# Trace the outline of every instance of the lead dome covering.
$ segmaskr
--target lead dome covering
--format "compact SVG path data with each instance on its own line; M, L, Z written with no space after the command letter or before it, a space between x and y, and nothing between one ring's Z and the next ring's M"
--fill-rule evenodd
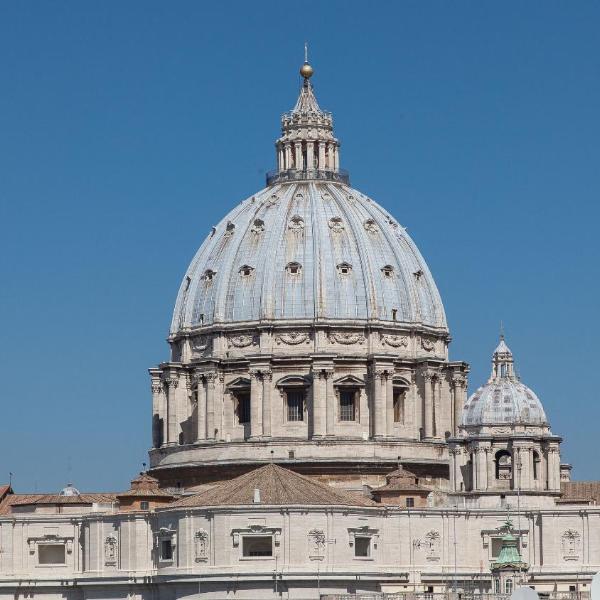
M316 181L271 185L240 203L211 231L189 266L180 288L172 320L171 333L176 334L219 323L256 322L284 320L310 320L394 321L446 330L446 319L440 295L425 261L404 228L380 206L368 197L344 184Z

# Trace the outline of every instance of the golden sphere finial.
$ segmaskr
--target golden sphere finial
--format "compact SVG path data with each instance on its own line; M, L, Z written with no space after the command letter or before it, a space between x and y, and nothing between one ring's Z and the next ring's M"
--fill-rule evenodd
M314 71L313 70L312 66L307 62L305 62L300 69L300 74L303 78L308 79L312 76Z

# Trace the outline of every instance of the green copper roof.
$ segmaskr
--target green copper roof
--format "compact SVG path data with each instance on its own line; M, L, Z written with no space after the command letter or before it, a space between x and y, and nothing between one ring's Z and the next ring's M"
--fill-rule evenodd
M502 539L502 546L498 557L491 565L491 570L511 569L522 570L527 569L527 565L522 559L518 547L518 538L512 532L512 522L508 518L503 527L506 532Z

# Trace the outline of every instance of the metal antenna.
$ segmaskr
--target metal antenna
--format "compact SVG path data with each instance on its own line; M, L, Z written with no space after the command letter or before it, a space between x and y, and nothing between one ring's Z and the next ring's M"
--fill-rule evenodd
M11 472L9 472L9 487L12 487L12 483L13 473Z

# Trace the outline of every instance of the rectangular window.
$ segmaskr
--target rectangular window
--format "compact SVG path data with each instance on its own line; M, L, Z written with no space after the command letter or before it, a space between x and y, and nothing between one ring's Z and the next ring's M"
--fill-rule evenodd
M160 543L160 560L165 561L171 561L173 558L173 550L172 541L169 539L163 539Z
M355 557L370 557L371 541L371 537L355 537Z
M406 507L411 508L409 507L414 507L414 498L412 497L407 497L406 500Z
M393 402L394 422L404 424L404 414L405 394L406 390L403 388L393 388Z
M149 502L147 501L142 501L141 500L140 505L141 510L148 510L149 508Z
M239 425L250 423L250 392L237 392L236 395L236 412Z
M304 421L304 396L305 398L304 390L294 390L286 392L287 406L287 421Z
M41 565L56 565L65 564L65 560L66 552L64 544L38 544L38 563Z
M356 421L356 390L340 390L340 412L339 421Z
M243 538L243 557L270 557L273 555L272 544L272 536L247 536Z

